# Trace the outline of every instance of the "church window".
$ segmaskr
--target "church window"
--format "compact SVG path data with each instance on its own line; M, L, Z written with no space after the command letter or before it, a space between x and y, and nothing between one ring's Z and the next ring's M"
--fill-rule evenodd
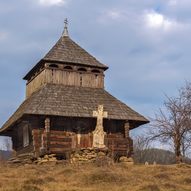
M70 70L74 69L70 66L65 66L64 69Z
M58 65L56 64L50 64L49 67L54 68L58 68Z
M98 75L96 73L95 78L96 87L98 84Z
M23 147L25 147L29 145L29 128L27 124L23 126Z
M82 71L85 72L88 71L84 68L79 68L78 71Z
M100 71L99 70L95 70L95 69L90 72L95 73L100 73Z
M82 75L80 73L80 86L82 86Z

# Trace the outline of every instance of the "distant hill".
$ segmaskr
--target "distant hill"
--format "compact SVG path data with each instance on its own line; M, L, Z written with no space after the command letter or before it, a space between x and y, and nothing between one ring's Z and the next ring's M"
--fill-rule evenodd
M176 163L175 158L175 154L173 152L166 150L154 148L149 148L151 149L140 150L134 151L134 159L136 163L143 163L148 162L149 164L153 164L155 161L158 164L174 164ZM185 157L184 162L191 164L191 159Z
M12 153L11 151L6 151L0 150L0 160L7 160L11 157Z

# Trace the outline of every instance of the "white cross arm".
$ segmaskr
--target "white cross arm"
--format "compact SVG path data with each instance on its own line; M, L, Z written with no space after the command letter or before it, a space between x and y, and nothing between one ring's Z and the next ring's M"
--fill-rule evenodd
M108 118L108 112L103 112L103 116L104 118Z
M93 111L93 117L98 117L98 112L97 111Z

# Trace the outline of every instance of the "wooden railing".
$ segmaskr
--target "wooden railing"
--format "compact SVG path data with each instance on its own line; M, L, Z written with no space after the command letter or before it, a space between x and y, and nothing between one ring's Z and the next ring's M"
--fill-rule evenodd
M38 155L45 153L51 153L60 154L64 153L69 152L74 149L81 148L85 148L92 147L93 143L93 137L92 133L86 134L82 134L78 135L78 134L72 132L58 131L51 130L50 132L45 132L47 131L37 129L33 129L33 140L34 152ZM132 148L133 142L131 138L126 138L121 134L110 134L105 136L105 144L113 153L117 153L121 155L127 155L132 152Z

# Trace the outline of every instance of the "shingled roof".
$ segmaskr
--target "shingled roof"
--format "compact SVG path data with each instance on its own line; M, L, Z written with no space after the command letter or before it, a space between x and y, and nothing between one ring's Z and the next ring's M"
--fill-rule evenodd
M58 85L52 84L47 84L22 103L18 109L4 125L0 131L1 132L3 131L15 122L25 114L44 115L49 115L71 117L92 117L93 111L96 110L99 104L104 104L104 110L108 112L108 119L124 120L137 121L139 125L144 124L148 122L148 120L114 97L107 92L103 89L95 88L89 88L69 86Z
M39 63L33 67L31 71L30 70L24 78L24 79L28 79L26 78L39 66L43 63L46 62L52 62L68 64L78 64L86 66L95 67L101 68L105 70L109 68L108 67L100 62L94 57L76 43L68 36L61 36L61 37L52 48L45 56L45 57L41 59Z
M79 64L96 67L104 68L108 68L107 66L99 62L96 58L91 55L85 50L82 48L76 43L68 36L62 36L49 52L47 54L43 59L43 60L50 61L57 61L67 63L72 63Z

